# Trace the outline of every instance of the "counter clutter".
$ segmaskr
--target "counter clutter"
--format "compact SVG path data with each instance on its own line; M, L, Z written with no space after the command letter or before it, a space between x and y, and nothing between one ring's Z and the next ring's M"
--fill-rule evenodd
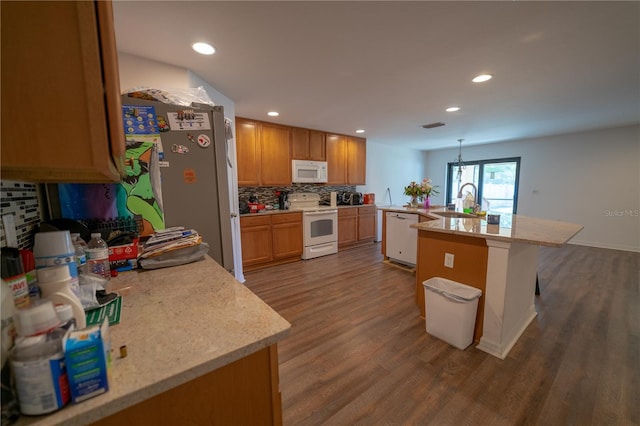
M112 365L108 392L77 404L72 404L49 415L35 417L21 416L16 425L82 425L98 421L128 408L147 401L168 390L188 383L273 345L288 334L291 325L207 255L203 261L158 270L121 273L110 281L110 289L120 294L123 298L120 324L110 328ZM126 345L128 355L122 359L116 350Z

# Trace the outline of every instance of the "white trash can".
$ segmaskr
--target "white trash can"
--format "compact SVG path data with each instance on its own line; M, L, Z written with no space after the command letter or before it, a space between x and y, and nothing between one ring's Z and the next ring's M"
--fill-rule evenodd
M459 349L464 350L473 342L473 337L477 310L478 300L482 294L481 290L473 287L440 277L434 277L423 282L425 297L425 314L426 332L446 342Z

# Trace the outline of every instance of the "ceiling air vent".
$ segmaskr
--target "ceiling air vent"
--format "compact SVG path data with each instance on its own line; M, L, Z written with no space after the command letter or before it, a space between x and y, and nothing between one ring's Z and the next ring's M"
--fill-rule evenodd
M430 129L440 127L445 125L445 123L439 122L435 122L437 123L432 123L423 125L422 127L426 129Z

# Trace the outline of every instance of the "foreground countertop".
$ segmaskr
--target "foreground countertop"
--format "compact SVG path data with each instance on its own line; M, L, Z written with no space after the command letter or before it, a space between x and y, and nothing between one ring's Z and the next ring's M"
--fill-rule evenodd
M57 424L72 425L88 424L203 375L278 342L289 333L290 324L207 255L204 260L185 265L148 271L126 272L111 280L109 291L115 291L123 297L120 323L110 327L112 358L112 366L109 392L75 405L70 404L58 412L38 417L21 416L16 425L53 425ZM119 349L124 344L127 348L127 357L120 358Z
M390 206L386 207L377 207L381 210L397 212L418 214L430 219L410 226L422 231L454 234L507 242L516 242L546 246L559 247L565 244L579 232L584 227L581 225L559 221L536 218L520 215L500 213L500 225L487 225L486 217L474 218L456 218L442 217L437 213L446 211L443 206L434 206L429 209L417 209L405 207Z

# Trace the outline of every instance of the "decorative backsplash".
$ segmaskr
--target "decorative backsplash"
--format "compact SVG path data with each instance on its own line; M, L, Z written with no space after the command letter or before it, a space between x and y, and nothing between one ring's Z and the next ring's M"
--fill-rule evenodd
M270 187L238 187L238 192L239 203L248 202L250 196L255 195L260 203L267 205L278 204L278 197L275 191L286 191L290 194L296 192L309 192L321 194L321 203L325 202L328 204L330 201L330 193L334 191L336 192L347 191L356 191L356 186L332 186L312 184L294 184L290 186Z
M0 215L13 214L17 237L18 244L18 248L31 248L33 245L33 238L42 220L42 212L40 204L39 184L4 180L0 180ZM4 223L0 222L0 246L5 247L7 244Z

